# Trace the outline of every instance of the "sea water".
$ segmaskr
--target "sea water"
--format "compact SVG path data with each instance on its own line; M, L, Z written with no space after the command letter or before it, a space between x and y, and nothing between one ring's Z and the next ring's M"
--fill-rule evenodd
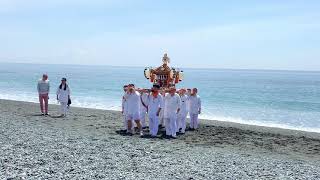
M197 87L202 100L203 111L200 117L206 119L235 122L247 124L320 132L320 72L294 71L258 70L239 70L217 69L192 69L184 68L185 80L178 84L178 88L184 87L189 88ZM56 104L55 93L62 77L67 77L72 93L72 106L111 110L120 110L121 105L122 89L123 84L134 83L137 87L150 88L152 84L143 76L144 67L122 67L100 66L64 65L21 64L0 63L0 99L4 99L33 102L38 102L36 86L43 73L48 73L51 86L50 99L50 104Z

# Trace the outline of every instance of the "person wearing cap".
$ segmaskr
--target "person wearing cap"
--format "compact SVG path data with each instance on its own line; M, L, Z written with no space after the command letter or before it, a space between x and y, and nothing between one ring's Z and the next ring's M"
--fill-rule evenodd
M127 92L128 88L128 85L124 85L123 87L124 95L122 97L122 107L123 123L124 127L123 131L127 131L127 122L126 118L127 112L128 107L127 102L125 98L126 97L124 97Z
M66 117L68 107L68 103L70 98L70 89L67 83L67 82L66 78L62 78L61 81L61 83L58 88L56 93L57 97L58 102L59 101L61 108L61 117Z
M164 108L164 115L165 121L166 135L167 137L176 138L176 132L177 126L176 128L177 114L178 114L180 110L181 102L180 96L176 93L176 89L173 87L171 87L169 91L170 92L166 94L164 99L165 103Z
M126 119L128 124L127 131L128 135L132 135L133 120L136 124L140 132L140 136L143 136L142 125L141 127L140 118L140 96L139 92L136 91L134 86L133 84L129 84L128 86L128 90L124 97L127 102L127 117Z
M199 123L198 116L201 112L201 100L199 95L197 95L198 91L198 89L197 88L193 88L192 92L189 98L189 102L190 124L190 129L193 130L197 129Z
M153 138L157 136L159 123L159 118L160 112L163 107L163 99L161 95L159 93L159 87L155 85L154 85L152 89L151 90L151 94L148 95L148 108L149 126L150 134Z
M40 107L42 115L48 115L48 102L49 96L50 86L47 74L43 74L42 79L39 80L37 84L37 89L39 96Z
M181 101L181 105L180 110L178 114L177 125L177 132L179 132L183 134L185 133L186 125L187 110L187 106L188 96L184 93L186 93L186 91L185 89L181 89L179 90L179 94Z

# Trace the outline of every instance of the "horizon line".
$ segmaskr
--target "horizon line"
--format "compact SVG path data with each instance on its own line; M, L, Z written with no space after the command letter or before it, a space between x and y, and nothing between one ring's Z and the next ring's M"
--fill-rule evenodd
M200 69L207 70L238 70L243 71L247 70L252 71L283 71L302 72L320 72L320 70L309 70L291 69L271 69L265 68L267 69L251 68L228 68L210 67L179 67L171 66L173 67L183 69L197 69L202 70ZM51 63L39 63L15 62L1 62L0 60L0 64L18 64L37 65L60 65L75 66L73 65L80 66L104 66L108 67L125 68L142 68L151 67L149 66L130 66L116 65L98 64L75 64L69 63L71 64L65 63L67 64ZM156 67L161 65L157 65L153 67Z

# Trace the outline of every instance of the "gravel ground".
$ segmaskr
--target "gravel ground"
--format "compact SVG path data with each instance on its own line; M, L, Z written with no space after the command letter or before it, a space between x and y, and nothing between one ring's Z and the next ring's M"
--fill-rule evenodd
M233 124L222 125L214 121L202 121L200 131L190 131L174 140L141 138L137 135L131 137L119 135L116 131L121 128L121 116L119 112L77 108L72 108L68 118L55 118L57 106L50 106L52 117L43 117L38 115L38 105L31 103L0 100L0 179L320 179L320 141L316 134L272 129L272 133L256 130L260 128L252 126L241 127Z

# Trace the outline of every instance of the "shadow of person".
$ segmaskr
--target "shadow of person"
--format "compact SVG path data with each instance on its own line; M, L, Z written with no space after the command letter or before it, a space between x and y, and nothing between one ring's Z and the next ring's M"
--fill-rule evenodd
M54 118L63 118L65 116L61 115L49 115L49 117Z
M126 136L127 132L126 130L116 130L118 131L114 131L118 134L124 136Z
M35 117L40 116L45 116L41 114L28 114L26 115L33 116L37 116Z

